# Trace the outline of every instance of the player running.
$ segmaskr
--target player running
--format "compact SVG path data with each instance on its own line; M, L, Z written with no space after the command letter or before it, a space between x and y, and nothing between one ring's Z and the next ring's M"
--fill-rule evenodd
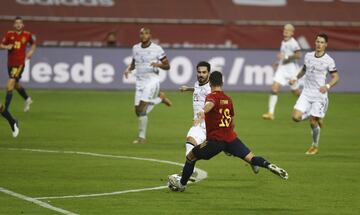
M195 163L199 160L205 159L206 160L210 159L223 151L232 155L240 158L252 165L265 168L284 179L288 179L288 175L286 171L269 162L262 157L256 156L245 146L234 131L234 112L232 100L229 96L225 95L222 90L223 80L222 73L215 71L210 74L209 80L211 88L211 93L207 95L204 108L199 112L198 117L201 119L205 119L207 137L205 142L196 146L190 151L186 157L186 161L182 172L182 176L172 175L168 178L169 182L168 183L169 188L174 191L184 191L188 181L194 169Z
M0 103L0 112L3 117L7 120L11 128L13 137L16 138L18 136L19 132L18 124L17 120L13 118L9 111L5 108L5 106Z
M8 71L9 79L7 83L7 89L5 101L5 109L9 109L12 98L14 87L25 101L24 111L27 112L30 110L30 106L33 102L26 92L23 86L19 82L23 73L25 65L25 60L31 58L36 49L35 38L30 32L24 30L24 25L23 21L21 17L16 17L14 21L14 31L8 31L4 37L1 44L0 43L0 48L7 49L8 51ZM30 50L26 54L27 45L30 44L31 46Z
M278 55L278 60L279 60L275 75L273 81L271 92L268 103L268 112L262 115L263 119L271 120L275 119L274 113L278 98L278 94L280 90L281 86L285 86L289 85L289 80L297 75L298 67L296 60L301 58L301 50L299 45L297 41L293 37L295 29L293 25L289 24L285 24L283 31L283 40L281 43L280 53ZM300 94L299 85L297 82L293 82L290 87L294 95L299 96Z
M168 106L172 105L171 101L166 97L164 93L159 91L160 89L159 69L168 70L170 69L169 62L163 49L158 45L151 41L151 36L150 29L146 28L142 28L140 31L140 40L141 42L133 46L132 51L133 58L131 63L124 72L125 78L136 68L136 81L135 104L135 112L139 121L139 131L138 138L132 142L135 144L141 144L145 143L148 120L148 115L156 105L162 102L163 103Z
M314 155L319 152L319 146L320 130L322 126L322 120L325 116L328 106L328 92L339 80L338 72L336 68L334 59L329 56L326 52L326 50L328 43L328 35L321 33L316 35L315 46L315 51L307 53L304 60L304 64L301 70L294 80L289 81L293 83L298 79L305 75L304 88L294 107L292 118L296 123L309 118L312 134L312 145L305 154ZM328 73L331 76L331 80L326 84L326 80Z

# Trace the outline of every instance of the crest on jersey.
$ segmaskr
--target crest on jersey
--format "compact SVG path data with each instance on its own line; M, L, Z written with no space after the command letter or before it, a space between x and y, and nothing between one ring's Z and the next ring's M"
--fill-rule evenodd
M26 42L26 38L24 37L22 37L21 41L24 45Z

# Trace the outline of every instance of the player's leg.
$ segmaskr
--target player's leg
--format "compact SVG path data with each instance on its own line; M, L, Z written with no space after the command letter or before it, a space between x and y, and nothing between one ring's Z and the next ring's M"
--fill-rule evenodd
M17 79L15 86L15 88L20 95L25 101L24 108L24 112L28 112L30 110L30 106L33 102L32 98L28 96L28 95L24 87L20 84L19 79Z
M160 91L159 94L159 98L160 98L162 103L169 107L172 106L172 102L171 101L166 95L164 92Z
M148 123L148 114L153 110L154 106L160 103L161 99L157 96L159 93L159 88L160 86L158 81L152 81L148 83L141 82L137 82L135 96L135 112L138 118L139 122L139 134L137 139L132 142L135 143L145 143L147 127Z
M140 101L138 105L135 106L135 112L138 118L138 128L139 130L138 137L137 139L132 142L136 144L141 144L145 143L146 138L146 134L148 121L147 110L148 103L143 101Z
M278 167L274 164L272 164L262 157L260 156L255 156L245 144L238 138L237 138L231 143L227 144L224 151L225 151L233 155L242 159L247 162L253 166L256 166L265 168L284 179L288 179L288 175L286 171L282 168Z
M312 103L305 95L301 95L298 99L294 107L293 114L292 112L292 117L293 121L298 122L300 122L309 118L310 116L310 111Z
M175 191L183 191L185 188L193 172L195 167L195 163L199 160L208 160L220 153L224 148L225 147L225 143L218 142L212 141L207 141L197 146L191 151L190 151L186 157L186 161L184 166L183 169L181 178L172 176L169 177L169 187L174 186L179 189Z
M203 127L206 125L199 124L199 125L191 127L187 135L185 145L185 156L186 156L191 152L194 147L206 141L206 129ZM192 174L192 179L196 180L194 179L197 177L197 173L195 170Z
M311 116L310 117L310 121L309 119L311 130L312 142L311 146L306 153L307 154L314 155L318 153L319 151L319 147L320 133L321 129L320 122L325 115L326 111L327 111L328 101L329 100L325 99L321 101L317 101L313 103L310 112Z
M16 80L13 78L11 78L7 81L6 88L5 104L5 108L8 109L9 109L12 99L13 95L13 90L15 86Z
M8 72L9 78L6 85L6 91L5 104L5 108L8 109L9 109L11 102L13 94L13 91L15 87L17 80L21 77L21 73L23 70L23 66L17 66L15 67L8 67Z
M278 99L278 94L280 90L281 86L281 84L275 81L274 81L271 88L271 93L269 97L268 106L268 112L262 115L263 119L272 120L276 117L274 117L275 109Z
M0 104L0 112L3 117L7 120L12 130L12 134L15 139L18 136L19 132L18 124L16 120L17 119L14 119L8 110L9 109L6 109L4 105Z
M319 143L320 135L320 131L321 129L318 122L319 120L319 118L318 117L310 116L309 122L310 122L311 131L312 141L311 147L304 153L307 154L313 155L318 153Z
M196 146L202 143L206 140L206 129L200 124L196 126L192 126L189 130L187 134L185 145L185 155L186 155Z

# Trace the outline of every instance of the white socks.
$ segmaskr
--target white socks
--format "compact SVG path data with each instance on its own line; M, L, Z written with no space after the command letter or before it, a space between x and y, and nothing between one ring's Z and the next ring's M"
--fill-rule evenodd
M190 143L186 142L185 147L186 147L186 151L185 156L187 156L187 155L194 147L194 145Z
M317 147L319 147L320 130L320 129L319 125L315 126L317 127L312 127L312 139L313 141L312 146Z
M146 135L147 126L148 122L148 117L147 115L152 111L155 106L156 105L162 102L162 99L159 97L156 98L151 100L150 100L146 108L146 115L138 117L139 121L139 137L145 139Z
M278 95L272 94L271 96L270 94L269 101L269 105L268 109L269 108L268 112L272 114L274 114L276 105L278 99Z
M139 121L139 137L145 139L146 135L147 125L148 121L148 117L146 115L144 116L140 116L138 117Z

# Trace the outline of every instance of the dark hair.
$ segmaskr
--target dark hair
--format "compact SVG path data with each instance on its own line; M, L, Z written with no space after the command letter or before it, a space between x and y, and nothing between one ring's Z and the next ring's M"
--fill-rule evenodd
M14 21L19 20L23 20L22 17L18 16L17 15L14 19Z
M207 67L208 72L212 71L211 70L211 66L208 62L204 61L200 61L197 65L196 68L198 69L200 67Z
M325 33L318 33L316 36L316 38L321 37L322 39L323 37L326 42L327 44L328 40L328 35Z
M210 73L209 82L210 80L210 85L213 86L222 86L223 84L223 77L221 72L217 71L214 71Z

